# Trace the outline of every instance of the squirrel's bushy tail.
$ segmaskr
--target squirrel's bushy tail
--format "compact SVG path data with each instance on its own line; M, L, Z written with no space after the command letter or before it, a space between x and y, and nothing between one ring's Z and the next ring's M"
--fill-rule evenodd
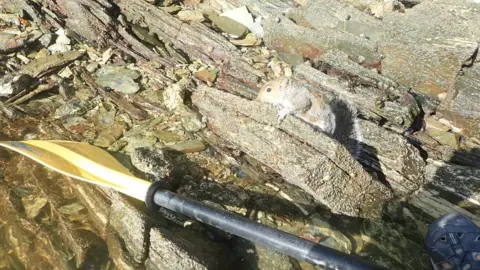
M338 98L334 98L330 103L330 108L332 113L335 117L334 122L335 122L334 129L331 136L345 146L356 159L360 156L362 148L362 136L359 125L357 117L357 112L356 108L345 101Z

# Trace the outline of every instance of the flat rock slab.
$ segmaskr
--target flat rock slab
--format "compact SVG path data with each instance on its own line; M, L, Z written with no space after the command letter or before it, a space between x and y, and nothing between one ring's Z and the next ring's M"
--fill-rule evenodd
M326 27L319 29L314 29L297 24L285 17L279 16L279 21L275 18L265 20L264 25L265 34L264 39L266 45L280 53L284 53L300 55L316 63L320 62L324 54L329 51L341 51L347 54L353 61L367 65L374 66L378 63L378 59L374 42L367 39L359 37L351 33L332 28Z
M281 13L291 8L295 5L297 1L291 0L271 0L267 1L249 0L207 0L202 2L213 8L218 12L226 11L232 9L243 6L247 6L250 12L257 16L262 16L263 18L267 18Z
M67 52L54 54L40 59L36 59L24 66L20 73L24 73L34 77L42 76L42 75L54 70L74 61L84 55L86 51L69 51Z
M298 25L322 31L327 28L334 29L352 34L358 37L365 39L367 38L372 41L378 41L383 34L383 27L379 20L377 20L365 13L349 5L336 0L319 0L315 1L309 1L306 5L292 10L286 16L291 19Z
M418 149L408 142L403 136L387 130L375 124L368 121L360 120L360 127L363 137L364 147L360 159L361 163L385 175L387 181L395 192L400 195L409 194L419 189L425 182L423 171L426 164L421 155Z
M417 192L410 198L409 203L423 210L422 211L433 219L452 212L457 212L467 217L480 226L480 169L471 167L452 164L436 160L429 159L428 164L425 168L425 177L428 184L422 189Z
M480 63L474 63L473 67L469 68L464 68L465 72L462 76L458 76L456 81L455 88L455 94L450 96L452 97L450 109L454 112L466 118L475 119L480 119L480 106L479 108L480 100Z
M425 175L427 182L435 186L443 189L473 203L474 204L480 207L480 169L476 168L451 164L432 160L425 168Z
M377 217L381 212L382 205L391 199L391 192L386 187L372 179L342 145L322 133L315 132L304 123L292 116L288 116L280 126L280 129L274 127L272 123L276 123L276 113L269 104L265 104L258 101L251 101L205 86L200 86L192 97L192 101L202 114L208 117L208 125L211 130L240 148L249 155L265 164L283 176L286 181L298 186L303 189L334 212L352 216Z
M480 32L477 21L480 21L480 11L477 4L467 1L434 0L421 2L404 14L392 13L384 18L385 35L379 46L379 50L385 58L382 62L382 70L385 75L422 93L435 98L440 94L453 90L455 79L463 64L472 57L478 47Z
M416 91L433 98L440 99L439 95L445 94L446 92L453 91L456 77L462 66L474 53L478 47L478 43L467 40L425 40L419 39L415 42L408 43L397 40L392 40L380 43L379 50L385 57L382 63L382 70L383 74L404 85L411 87Z

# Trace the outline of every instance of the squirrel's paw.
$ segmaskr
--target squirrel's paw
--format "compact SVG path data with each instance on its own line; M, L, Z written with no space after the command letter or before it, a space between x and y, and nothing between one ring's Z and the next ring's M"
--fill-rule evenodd
M280 124L290 112L288 109L284 108L282 108L282 109L278 111L277 116L278 124Z

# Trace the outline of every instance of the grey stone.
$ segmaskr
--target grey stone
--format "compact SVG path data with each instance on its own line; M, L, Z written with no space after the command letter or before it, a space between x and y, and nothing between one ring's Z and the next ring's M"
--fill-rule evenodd
M189 141L172 145L166 146L169 148L185 153L198 152L203 151L206 147L201 141L197 140L189 140Z
M172 162L169 156L163 151L152 147L147 148L141 147L136 149L132 152L130 156L132 164L139 170L150 175L154 176L157 181L167 176L169 176L173 168Z
M108 87L124 94L132 94L137 92L140 88L139 84L135 82L132 78L124 75L124 74L119 73L117 74L103 75L96 78L96 82L100 85L104 87Z
M74 116L80 116L86 113L90 105L90 102L81 100L76 98L74 98L69 101L57 109L53 117L55 119L61 119Z
M0 81L0 97L7 97L13 95L14 95L31 86L35 83L35 82L34 78L29 75L25 74L21 74L15 75L8 74L3 77Z
M89 63L86 67L86 69L87 71L92 73L96 71L99 66L100 65L96 62L93 62Z
M25 46L26 42L24 38L21 38L13 34L1 33L0 34L0 53L4 54L13 52Z
M204 21L204 17L201 11L197 10L183 10L179 12L178 13L177 15L180 20L185 21L197 21L201 22Z
M53 34L49 33L44 33L39 39L40 44L44 47L49 47L51 44L53 40Z
M191 114L183 117L181 118L184 128L188 131L193 132L197 132L202 129L207 125L200 120L198 115L194 113Z

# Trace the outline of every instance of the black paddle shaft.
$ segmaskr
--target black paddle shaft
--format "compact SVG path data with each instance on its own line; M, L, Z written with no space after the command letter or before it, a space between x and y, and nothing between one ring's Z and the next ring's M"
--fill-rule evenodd
M156 190L153 195L153 202L157 205L182 214L198 221L246 239L253 242L315 265L326 267L332 269L358 270L377 269L386 269L375 265L355 255L349 255L327 247L315 243L291 234L252 221L242 216L218 209L197 201L184 197L172 192L164 190Z

